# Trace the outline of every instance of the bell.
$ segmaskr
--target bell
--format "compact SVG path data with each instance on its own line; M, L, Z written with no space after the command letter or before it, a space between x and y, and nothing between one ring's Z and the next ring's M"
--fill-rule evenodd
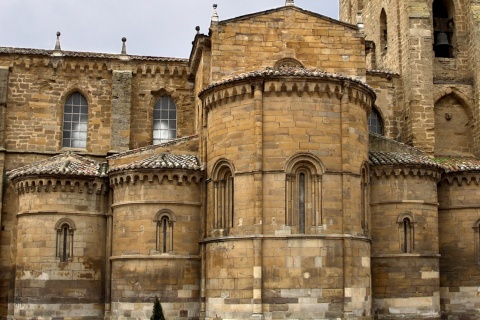
M450 46L450 44L448 40L448 36L445 32L441 32L437 34L435 44L436 48L438 46Z

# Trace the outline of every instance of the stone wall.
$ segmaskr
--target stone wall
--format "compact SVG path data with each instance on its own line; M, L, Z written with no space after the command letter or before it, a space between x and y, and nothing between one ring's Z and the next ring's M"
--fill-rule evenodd
M111 177L111 184L113 188L112 255L112 310L111 315L113 319L133 319L150 317L155 296L159 298L167 316L179 319L190 319L199 317L200 273L201 268L199 240L201 239L201 209L200 175L183 170L176 171L134 172L121 172ZM166 224L162 219L164 212L168 220ZM169 235L163 236L163 230L167 230Z
M14 295L15 305L13 312L17 319L28 319L32 317L56 317L102 319L104 311L104 269L105 219L104 215L106 207L105 186L104 181L89 181L29 180L16 181L17 191L19 195L17 219L15 269L16 274ZM68 240L62 238L61 221L68 221L70 226ZM62 258L61 245L67 246L68 258Z
M439 185L439 217L440 251L442 258L440 262L440 280L442 304L442 311L450 319L461 319L470 315L472 319L478 317L476 309L478 309L478 275L480 271L480 245L479 220L480 204L478 200L478 174L457 174L453 173L444 177Z
M440 173L436 170L431 170L410 168L384 168L380 166L372 168L372 175L370 189L371 199L372 263L373 311L379 318L391 319L398 317L438 317L440 310L439 264L438 231L438 215L436 185ZM406 225L405 218L409 221Z
M212 62L212 82L227 78L233 75L275 66L276 62L284 58L295 58L308 68L317 68L323 71L338 73L354 77L365 78L365 62L363 40L355 25L345 24L326 17L310 13L306 14L303 10L295 7L286 7L265 12L261 14L254 14L235 19L227 20L212 24ZM289 32L277 32L281 29ZM322 55L322 59L317 58Z

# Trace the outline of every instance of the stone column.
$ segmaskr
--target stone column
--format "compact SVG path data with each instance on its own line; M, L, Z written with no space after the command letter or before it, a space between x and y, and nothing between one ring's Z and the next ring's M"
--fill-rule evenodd
M111 147L110 152L115 153L128 150L130 142L131 111L132 83L132 71L127 71L113 70L112 97L112 108L111 131Z

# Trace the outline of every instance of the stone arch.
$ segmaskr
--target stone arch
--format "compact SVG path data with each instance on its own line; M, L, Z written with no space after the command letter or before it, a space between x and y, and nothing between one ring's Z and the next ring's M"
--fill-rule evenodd
M171 210L167 209L161 209L155 216L155 217L154 221L157 222L161 221L164 217L167 217L169 221L174 222L176 222L176 217L174 213Z
M459 91L448 88L438 93L435 97L434 113L435 127L435 154L439 155L462 156L469 156L473 155L474 148L473 141L473 131L474 119L472 110L468 103L468 99Z
M319 158L312 154L306 153L300 153L293 156L286 162L285 170L288 174L292 172L301 165L309 168L312 172L312 174L320 175L325 172L325 168L322 162Z
M61 218L60 221L59 219L55 225L55 230L60 230L65 224L68 225L69 229L73 230L77 230L76 229L75 223L71 219L67 218Z
M299 67L303 68L304 67L302 63L298 60L294 58L290 58L288 57L279 60L275 63L274 68L287 67Z

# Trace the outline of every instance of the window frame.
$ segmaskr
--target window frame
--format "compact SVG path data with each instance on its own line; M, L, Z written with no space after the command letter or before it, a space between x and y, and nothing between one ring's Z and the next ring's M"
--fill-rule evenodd
M155 250L160 253L164 254L169 253L173 253L174 249L174 223L176 222L176 218L173 212L167 209L163 209L156 214L154 221L156 224L156 246Z
M66 218L62 218L57 222L55 226L56 232L56 258L60 260L60 262L65 263L72 261L73 257L74 241L74 233L76 229L75 224L71 219Z
M153 109L152 124L152 144L155 145L165 143L177 139L178 125L178 108L175 102L171 96L167 95L161 95L155 102ZM161 136L166 134L166 138ZM172 116L172 111L174 115L174 119ZM166 121L166 128L164 127Z
M300 154L292 157L288 162L285 169L286 173L285 186L285 225L289 227L292 233L297 234L306 234L317 233L319 228L323 225L322 208L323 189L322 180L322 176L324 172L324 167L320 160L314 156L309 154Z
M83 149L87 149L88 136L89 114L89 105L88 100L82 92L76 90L68 95L63 106L62 133L62 141L61 139L62 148Z
M212 220L212 226L213 230L222 230L222 234L225 236L229 234L231 230L235 227L235 186L234 169L232 164L223 159L217 162L212 170L213 184L213 210L211 210L213 219Z

